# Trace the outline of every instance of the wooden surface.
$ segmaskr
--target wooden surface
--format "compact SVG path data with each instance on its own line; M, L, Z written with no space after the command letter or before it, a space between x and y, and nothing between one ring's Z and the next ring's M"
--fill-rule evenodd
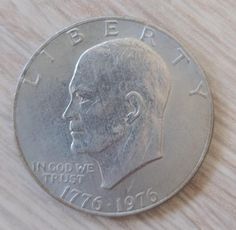
M236 0L147 0L143 1L125 0L49 0L0 0L0 7L0 163L0 230L21 230L54 229L59 230L100 229L236 229L236 88ZM13 101L18 78L24 65L37 48L54 33L71 24L87 18L105 15L132 16L142 19L159 26L173 34L184 46L192 52L203 67L206 73L213 95L215 114L215 124L213 137L209 152L202 166L195 177L191 181L179 194L159 207L138 215L115 219L93 216L76 211L61 204L42 190L30 175L23 163L14 138L13 119Z

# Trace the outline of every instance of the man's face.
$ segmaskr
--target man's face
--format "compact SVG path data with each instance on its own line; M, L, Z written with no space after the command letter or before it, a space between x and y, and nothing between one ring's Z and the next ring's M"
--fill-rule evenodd
M70 101L63 115L65 119L70 121L69 127L70 133L72 137L71 150L74 153L94 153L99 152L105 149L120 138L120 135L116 136L113 132L117 126L121 127L121 124L125 115L125 106L123 97L116 93L116 88L112 82L108 79L111 77L94 71L94 67L95 63L81 60L76 67L74 74L69 85Z

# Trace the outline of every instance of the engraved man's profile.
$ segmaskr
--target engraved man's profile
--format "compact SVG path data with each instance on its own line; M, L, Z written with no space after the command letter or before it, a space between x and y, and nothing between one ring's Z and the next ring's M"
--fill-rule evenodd
M63 118L69 121L69 129L72 137L71 150L72 154L87 154L95 159L98 163L101 173L102 180L101 187L111 189L123 179L146 164L162 157L162 122L170 90L170 78L166 65L160 56L147 45L141 41L131 38L125 38L111 40L97 45L87 50L82 54L77 62L69 87L70 101L63 114Z

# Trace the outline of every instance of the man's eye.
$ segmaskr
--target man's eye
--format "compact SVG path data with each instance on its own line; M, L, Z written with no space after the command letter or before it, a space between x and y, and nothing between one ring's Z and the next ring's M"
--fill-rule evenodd
M77 92L75 93L75 97L79 99L81 103L82 102L89 101L90 99L91 98L87 95L79 94L81 93Z
M78 91L77 93L76 91L75 96L77 98L81 98L81 96Z

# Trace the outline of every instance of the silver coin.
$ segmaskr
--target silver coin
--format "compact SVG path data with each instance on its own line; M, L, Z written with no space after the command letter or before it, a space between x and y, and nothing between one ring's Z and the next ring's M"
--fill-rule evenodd
M37 181L49 194L71 207L91 213L110 216L119 216L137 213L149 209L162 203L175 194L185 185L198 169L207 151L211 139L213 123L213 109L211 96L206 79L202 70L190 54L171 36L157 28L135 20L123 18L108 17L89 20L72 26L63 30L47 41L33 56L25 68L20 78L15 98L14 115L16 138L24 160Z

